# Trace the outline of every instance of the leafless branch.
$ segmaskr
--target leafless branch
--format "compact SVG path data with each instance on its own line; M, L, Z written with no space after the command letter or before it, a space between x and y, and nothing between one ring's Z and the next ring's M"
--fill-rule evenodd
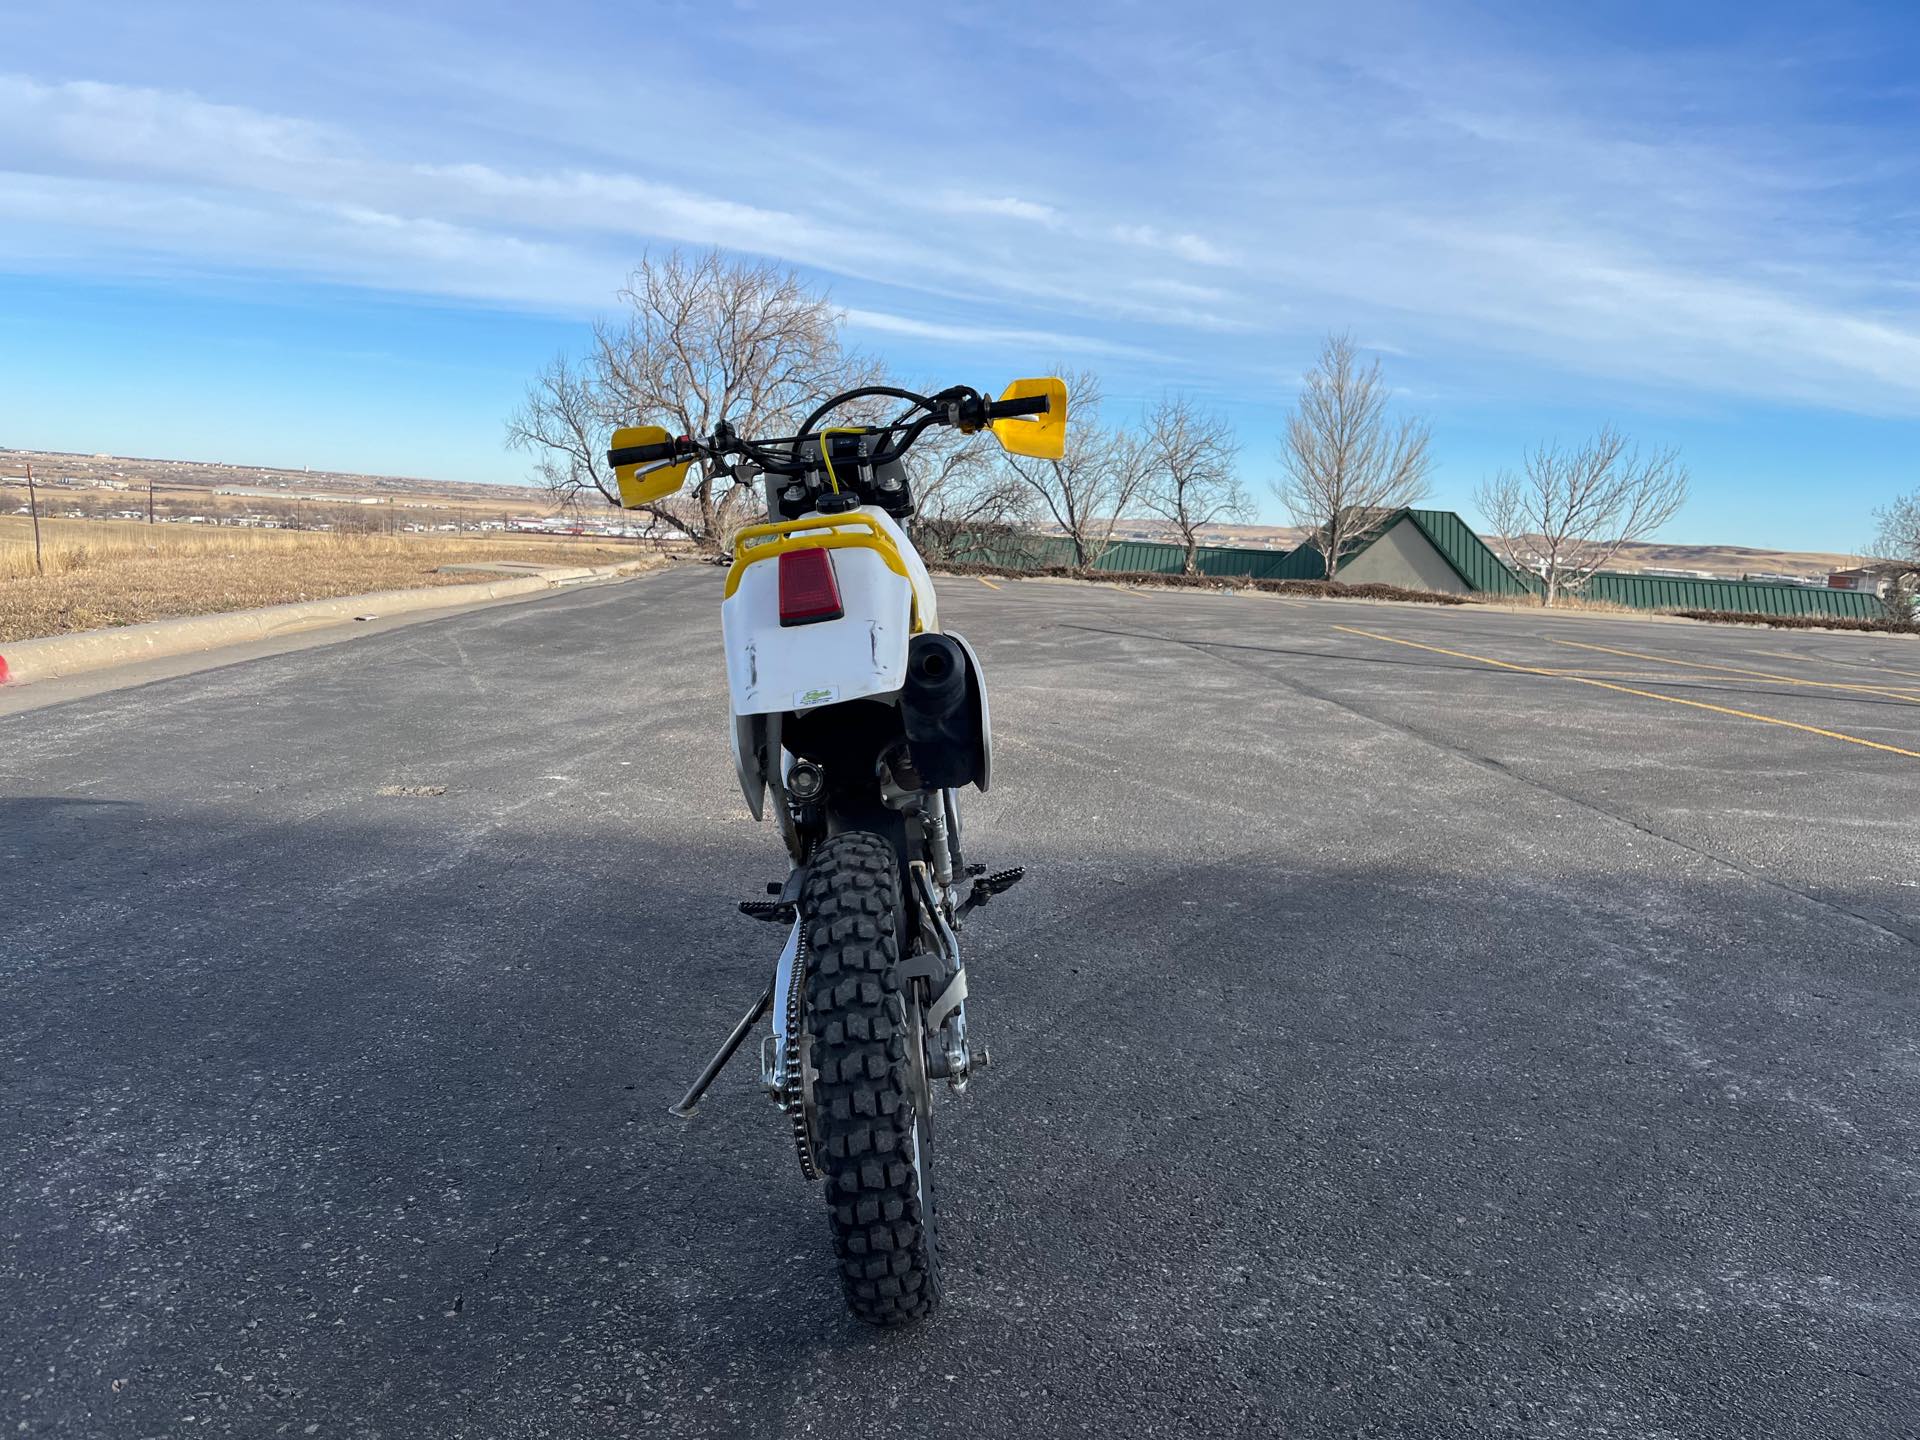
M1004 532L1032 520L1037 498L996 459L998 448L987 435L967 435L943 426L925 431L912 452L912 474L917 510L913 528L917 546L928 560L952 559L958 541L970 533Z
M617 504L617 486L603 459L609 433L620 424L658 423L676 434L705 434L723 417L749 435L775 434L798 425L807 411L831 393L871 378L875 367L841 345L837 311L826 297L809 289L796 273L773 264L729 260L716 251L694 254L678 251L643 258L620 293L621 317L596 324L591 351L582 363L557 358L531 383L525 402L508 424L508 443L533 456L535 477L563 504L591 490ZM696 468L681 496L647 509L654 519L678 526L707 547L724 551L736 530L758 516L761 501L753 489Z
M1542 444L1526 454L1521 473L1503 472L1481 486L1476 500L1511 566L1541 575L1546 605L1553 605L1563 593L1575 593L1613 560L1623 545L1648 537L1671 519L1688 497L1689 473L1675 448L1660 449L1645 456L1610 424L1577 448Z
M1909 620L1920 618L1920 489L1909 494L1897 497L1885 507L1874 511L1879 528L1875 544L1880 556L1905 567L1892 576L1890 602L1896 613Z
M1165 395L1147 415L1144 443L1148 474L1141 491L1141 503L1173 525L1186 552L1185 573L1196 573L1200 531L1205 527L1227 519L1244 519L1251 515L1251 503L1234 469L1239 448L1230 426L1222 416L1202 411L1189 396Z
M1428 422L1418 418L1392 419L1387 412L1391 392L1381 376L1378 360L1363 366L1356 346L1348 335L1329 335L1288 419L1281 452L1282 474L1273 487L1295 523L1306 527L1330 579L1337 577L1340 562L1396 512L1425 498L1432 463Z
M1098 377L1088 371L1066 376L1069 394L1069 420L1063 456L1055 461L1008 455L1001 459L1008 473L1031 493L1074 547L1076 569L1094 567L1111 546L1117 524L1138 495L1148 473L1147 450L1141 438L1121 428L1105 429L1099 415L1103 397Z
M1879 527L1875 545L1879 555L1889 560L1908 561L1920 566L1920 489L1896 498L1885 507L1874 512Z

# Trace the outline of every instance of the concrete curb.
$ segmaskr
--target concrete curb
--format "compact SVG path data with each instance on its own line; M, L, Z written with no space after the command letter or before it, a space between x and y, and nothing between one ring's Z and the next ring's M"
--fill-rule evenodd
M11 643L0 656L0 684L19 684L70 676L126 663L203 651L278 637L362 618L384 617L414 611L449 608L524 595L636 572L635 562L592 568L556 568L489 582L375 592L208 615L183 617Z

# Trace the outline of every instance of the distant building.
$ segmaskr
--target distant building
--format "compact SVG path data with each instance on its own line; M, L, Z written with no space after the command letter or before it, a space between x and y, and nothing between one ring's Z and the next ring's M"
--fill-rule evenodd
M1660 578L1698 580L1730 580L1734 577L1716 571L1693 569L1650 567L1642 567L1625 572Z
M1829 588L1870 593L1884 599L1902 576L1912 574L1917 567L1913 565L1896 562L1875 562L1864 565L1832 572L1828 577L1827 584Z

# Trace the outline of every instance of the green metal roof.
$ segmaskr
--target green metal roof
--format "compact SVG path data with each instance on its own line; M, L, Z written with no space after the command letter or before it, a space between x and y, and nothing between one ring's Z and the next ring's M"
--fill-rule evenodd
M1492 593L1525 594L1531 589L1454 511L1407 509L1405 517L1416 525L1440 553L1473 590Z
M1472 591L1515 595L1529 593L1531 587L1505 564L1455 512L1405 507L1395 512L1340 562L1343 568L1401 523L1411 523ZM1310 546L1303 546L1313 557L1316 578L1324 574L1324 568Z

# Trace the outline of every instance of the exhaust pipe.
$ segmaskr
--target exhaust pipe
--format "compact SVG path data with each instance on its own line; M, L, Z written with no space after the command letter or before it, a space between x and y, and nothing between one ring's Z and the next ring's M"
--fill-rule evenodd
M953 788L974 782L980 771L983 759L965 653L956 642L944 635L930 633L912 636L901 700L904 725L915 769L930 788Z

